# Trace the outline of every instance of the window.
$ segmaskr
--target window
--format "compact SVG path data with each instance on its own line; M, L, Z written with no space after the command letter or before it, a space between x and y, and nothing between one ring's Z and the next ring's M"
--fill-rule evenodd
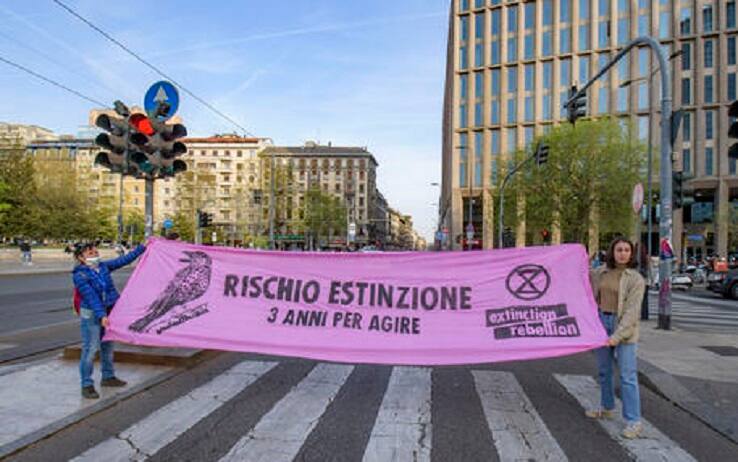
M459 50L459 68L463 70L467 68L468 66L468 58L467 47L465 46L461 46Z
M534 121L534 98L531 96L526 96L524 102L524 110L525 114L524 114L526 122L530 122Z
M517 61L517 37L508 38L507 44L507 48L508 52L507 62L513 62Z
M691 43L682 43L682 49L681 61L682 67L681 65L682 70L687 70L691 69Z
M460 11L465 11L469 9L469 0L460 0Z
M529 59L533 59L535 55L534 44L535 46L535 35L531 32L527 32L524 37L524 59L528 60Z
M567 27L562 27L559 31L559 53L571 53L571 28Z
M691 141L691 131L692 126L691 121L691 113L687 112L683 113L682 128L682 135L683 141Z
M617 92L616 110L619 112L628 112L628 88L618 87Z
M609 94L609 88L603 85L599 90L598 101L598 110L599 114L604 114L608 112Z
M490 44L490 64L495 65L500 63L500 44L498 40L492 40Z
M589 80L589 63L590 59L589 56L581 56L579 59L579 82L581 86Z
M474 66L476 67L480 67L484 65L484 58L483 54L484 46L483 44L476 44L475 47L475 53Z
M467 150L468 146L468 136L465 132L459 135L459 158L460 162L459 177L459 184L461 188L467 186L468 175L467 170L468 154Z
M513 95L508 98L507 104L507 123L517 123L517 114L516 97Z
M726 7L726 28L736 28L736 2L733 0L727 2Z
M691 104L691 78L682 78L682 104L686 105Z
M476 72L475 74L474 72L475 90L475 98L478 99L482 97L483 93L483 88L484 76L482 72Z
M703 32L711 32L713 29L713 7L710 3L703 6Z
M550 94L544 94L542 99L543 109L542 107L543 116L542 116L544 120L548 120L552 119L552 99Z
M508 33L512 33L517 31L518 21L518 13L517 15L518 7L516 6L511 6L507 8L508 16Z
M500 151L500 130L492 130L490 133L490 146L491 154L495 155L499 155Z
M477 126L482 126L483 124L483 108L482 103L477 102L479 103L475 103L474 108L474 125Z
M638 16L638 36L642 36L650 34L649 33L649 18L648 14L642 14Z
M705 75L704 78L704 88L705 96L704 94L705 103L714 103L713 86L713 75Z
M569 86L571 83L571 59L564 59L560 61L560 77L561 83L560 81L561 86Z
M680 22L680 33L683 35L691 35L692 13L692 7L684 7L681 9Z
M464 41L468 40L469 36L469 18L468 16L464 16L460 18L460 38L463 42Z
M560 0L559 4L560 12L559 18L559 22L569 22L571 19L571 0Z
M638 75L641 77L648 77L649 69L649 59L651 51L650 48L644 47L638 49Z
M533 141L534 137L534 127L525 127L524 130L524 144L526 147Z
M727 61L728 65L736 65L736 36L731 36L733 37L728 37L727 42Z
M531 30L535 27L535 12L536 2L529 2L524 4L524 26L526 31Z
M579 0L579 19L582 20L589 20L590 16L589 6L589 0Z
M649 96L648 87L647 83L643 82L638 84L638 109L641 110L649 108Z
M732 72L727 74L727 82L728 86L727 91L728 98L731 102L736 99L736 72Z
M459 108L459 127L461 128L465 128L468 126L468 122L467 107L465 104L461 104Z
M705 150L705 175L709 176L713 175L713 148L711 147L706 147Z
M507 73L508 85L508 89L507 87L508 92L513 93L517 91L517 67L513 66L513 67L508 68Z
M474 170L474 186L480 187L482 183L482 174L483 166L482 162L483 156L483 132L479 131L474 133L474 163L475 161Z
M579 42L578 51L585 51L590 48L589 41L589 24L583 24L579 26Z
M714 59L713 58L713 48L714 44L713 40L705 40L704 45L704 64L706 68L712 68Z
M535 86L535 64L525 64L524 69L525 91L533 91Z
M464 74L460 75L460 98L465 100L468 96L468 76L467 74Z
M730 158L729 161L729 174L732 175L736 175L737 166L738 162L734 158Z
M617 44L620 45L625 45L629 40L630 33L629 28L630 22L628 16L622 17L618 19Z
M690 149L683 149L682 158L683 171L686 172L690 172L692 171L691 164L691 153Z
M496 9L491 12L491 31L492 35L499 35L501 28L500 23L501 25L500 17L501 9ZM479 16L484 17L480 14Z
M553 84L552 76L553 74L553 64L551 61L543 62L543 87L544 91L552 88Z
M517 147L517 130L516 128L512 128L507 131L507 151L511 153L515 151Z
M705 139L713 139L714 135L714 111L705 111Z
M598 22L598 46L603 49L609 45L610 32L609 27L610 29L610 21L608 20Z
M493 97L500 95L500 69L493 69L490 74L491 82L491 94Z
M662 11L659 16L659 38L663 39L671 37L671 15L669 11Z

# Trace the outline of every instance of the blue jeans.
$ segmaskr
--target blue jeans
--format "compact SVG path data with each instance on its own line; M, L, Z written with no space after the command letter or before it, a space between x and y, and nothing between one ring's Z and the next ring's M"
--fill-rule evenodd
M101 340L104 334L104 330L99 321L95 319L93 311L88 309L82 308L80 311L80 324L82 343L79 370L80 368L81 386L83 387L95 385L92 376L94 368L94 358L99 349L102 366L102 379L111 378L115 376L113 364L113 342L104 342Z
M623 406L623 416L627 423L639 422L641 417L636 352L637 344L621 343L615 347L603 347L596 350L596 354L599 373L599 380L601 391L601 405L603 409L611 410L615 408L613 377L614 362L617 361L620 374L621 394ZM605 316L600 312L600 319L608 335L612 335L615 329L616 315Z

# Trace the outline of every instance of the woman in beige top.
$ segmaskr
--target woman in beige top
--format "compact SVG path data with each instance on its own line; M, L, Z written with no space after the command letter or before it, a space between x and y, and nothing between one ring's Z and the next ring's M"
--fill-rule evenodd
M613 419L615 406L613 380L613 365L617 362L620 375L621 391L623 406L623 416L626 422L626 426L622 433L625 438L635 438L642 432L636 353L639 334L639 322L641 302L645 288L644 279L635 268L636 264L633 244L625 238L617 238L610 244L606 259L606 264L592 272L592 284L594 295L599 307L600 319L609 337L607 346L596 350L601 392L601 408L586 411L588 417L600 419Z

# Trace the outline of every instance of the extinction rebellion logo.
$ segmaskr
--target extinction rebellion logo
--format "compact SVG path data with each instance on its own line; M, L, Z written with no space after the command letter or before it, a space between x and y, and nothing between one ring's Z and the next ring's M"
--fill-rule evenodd
M551 305L525 305L486 310L486 326L493 329L495 339L504 339L534 337L577 337L581 334L575 317L568 314L566 303ZM536 264L525 264L517 267L510 272L506 279L506 289L516 298L527 301L537 300L545 295L551 284L551 277L549 273L543 266Z

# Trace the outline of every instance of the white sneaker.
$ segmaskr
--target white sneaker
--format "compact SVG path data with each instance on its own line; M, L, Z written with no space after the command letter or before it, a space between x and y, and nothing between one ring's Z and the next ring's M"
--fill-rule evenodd
M622 432L622 436L627 439L634 439L638 437L642 433L643 427L642 422L636 422L627 425Z

